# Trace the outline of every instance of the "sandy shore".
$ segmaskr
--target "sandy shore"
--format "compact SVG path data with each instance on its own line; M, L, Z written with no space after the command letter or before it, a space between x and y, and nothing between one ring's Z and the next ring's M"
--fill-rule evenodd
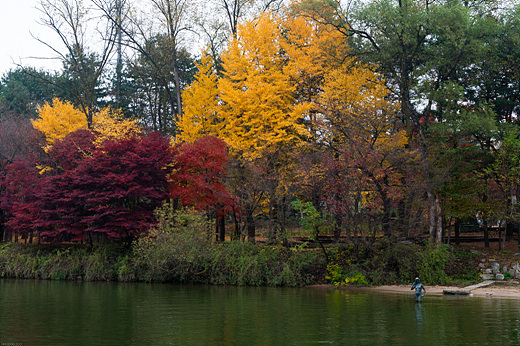
M505 298L520 299L520 283L517 281L510 281L506 282L498 282L489 286L473 289L469 291L471 296L477 297L500 298ZM414 294L411 291L411 284L409 285L396 285L372 287L367 288L367 290L379 292L402 294ZM425 286L427 295L444 295L444 290L453 291L465 291L465 289L461 287L447 286Z

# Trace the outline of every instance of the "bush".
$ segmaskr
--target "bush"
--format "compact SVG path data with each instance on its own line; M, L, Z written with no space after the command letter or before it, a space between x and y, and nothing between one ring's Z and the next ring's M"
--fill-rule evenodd
M425 250L419 253L419 259L420 261L418 270L421 281L439 284L443 284L448 283L449 279L445 271L446 268L449 263L455 259L448 245L442 244L435 247L427 246Z
M118 258L124 254L125 250L114 246L101 246L90 249L79 246L64 246L54 247L49 245L36 247L19 244L6 243L0 246L0 277L19 278L65 280L83 279L92 281L117 279L117 268Z
M164 281L238 285L299 286L316 282L323 278L323 274L319 269L324 267L324 261L319 252L312 250L292 250L276 246L264 246L236 241L221 243L212 243L210 236L210 227L205 216L189 209L174 211L171 205L165 204L157 213L159 224L149 232L149 235L134 242L133 253L139 273L138 276L146 281Z
M422 282L430 284L444 284L451 280L446 273L447 267L454 259L453 250L449 245L429 246L424 247L414 244L404 244L382 239L371 246L363 244L359 246L358 253L354 254L351 247L347 247L330 251L331 262L327 269L327 278L331 283L339 285L352 283L374 285L397 284L407 284L413 282L414 277L420 277Z
M139 276L147 281L165 281L194 282L203 281L198 277L206 273L206 264L210 258L211 246L208 220L203 215L192 210L186 209L175 211L171 204L166 203L155 213L159 224L150 230L149 234L139 239L134 243L133 250L134 257L140 270Z

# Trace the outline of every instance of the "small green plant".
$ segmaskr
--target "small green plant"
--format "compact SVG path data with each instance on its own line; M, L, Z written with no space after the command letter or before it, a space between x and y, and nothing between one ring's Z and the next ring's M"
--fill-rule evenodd
M508 272L504 274L504 279L511 279L514 277L509 273Z
M303 202L300 200L296 200L290 203L290 204L293 209L301 213L300 225L306 230L311 232L310 240L316 240L319 231L319 227L323 222L323 220L320 212L316 210L316 209L311 202Z
M352 277L347 275L344 270L340 265L336 264L331 264L327 266L327 272L326 279L328 280L336 286L345 285L349 285L353 284L358 285L369 285L364 275L360 273L355 273Z
M443 244L433 247L427 247L426 250L420 253L419 260L420 264L419 269L419 276L426 282L434 282L439 284L443 284L447 282L448 278L445 272L445 269L448 263L453 260L453 255L449 250L449 246Z
M345 275L342 268L337 264L330 264L327 266L327 270L326 279L328 280L333 284L337 286L341 284L343 282Z
M345 285L353 284L362 285L367 285L368 283L366 280L365 276L360 273L357 273L353 276L355 277L346 277L344 281Z

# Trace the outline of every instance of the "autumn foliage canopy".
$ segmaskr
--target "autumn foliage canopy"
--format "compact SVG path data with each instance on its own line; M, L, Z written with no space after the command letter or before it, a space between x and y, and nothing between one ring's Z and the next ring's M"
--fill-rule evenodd
M98 147L93 147L92 142L84 139L89 137L89 132L79 130L56 142L49 154L52 166L40 174L35 167L25 162L14 163L8 174L7 185L8 192L15 198L11 210L12 217L7 224L19 233L28 232L36 232L43 240L58 241L72 241L83 240L93 235L102 233L108 238L123 238L135 236L146 230L153 222L153 211L168 195L168 165L173 165L174 155L167 139L155 133L149 135L114 141L107 141Z

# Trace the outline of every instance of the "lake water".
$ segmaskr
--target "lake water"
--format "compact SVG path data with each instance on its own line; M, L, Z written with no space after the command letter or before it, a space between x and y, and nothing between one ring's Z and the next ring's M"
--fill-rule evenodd
M195 286L160 284L135 284L13 280L0 280L0 345L14 344L23 345L292 345L412 345L520 345L520 300L470 297L425 296L421 304L415 303L412 290L409 295L378 293L354 290L332 290L312 288L264 288Z

